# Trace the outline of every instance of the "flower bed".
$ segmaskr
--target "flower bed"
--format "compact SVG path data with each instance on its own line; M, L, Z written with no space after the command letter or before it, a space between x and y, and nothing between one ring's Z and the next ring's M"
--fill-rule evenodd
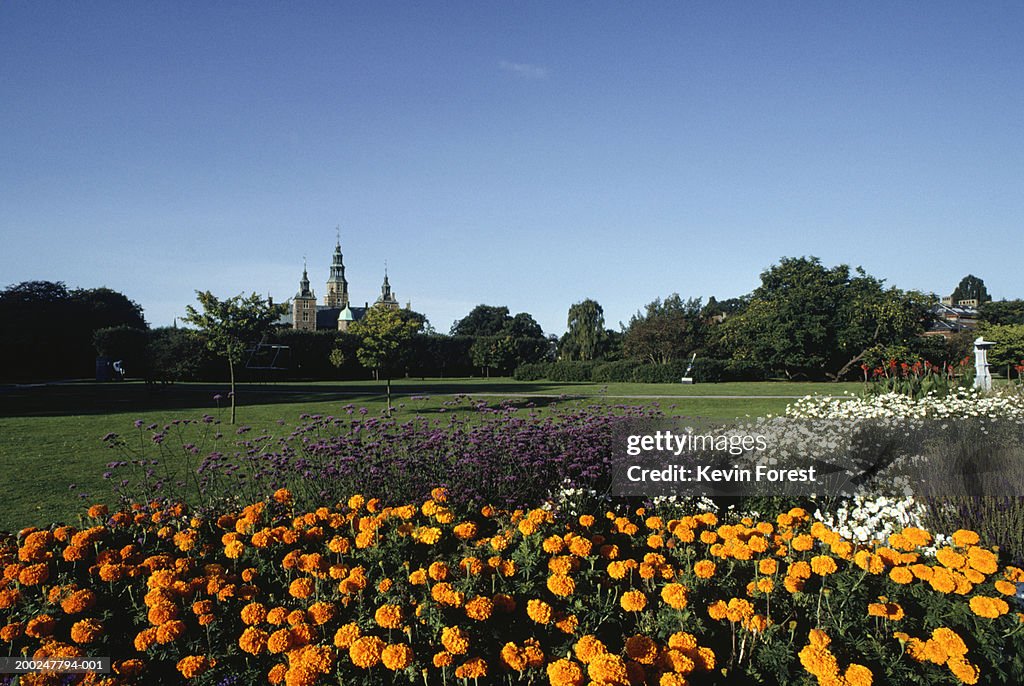
M102 505L91 508L89 526L24 531L0 546L0 647L13 656L112 656L114 672L108 676L27 676L20 683L197 683L210 684L445 683L660 684L1017 684L1024 682L1024 620L1013 599L1024 570L999 565L996 554L979 546L974 532L958 531L933 554L923 552L934 536L919 528L906 528L881 544L864 545L845 539L798 508L761 521L720 519L716 514L644 511L595 513L565 519L548 510L458 509L437 489L423 502L390 506L358 495L335 507L300 511L284 488L271 498L234 511L197 517L181 506L140 506L111 514Z

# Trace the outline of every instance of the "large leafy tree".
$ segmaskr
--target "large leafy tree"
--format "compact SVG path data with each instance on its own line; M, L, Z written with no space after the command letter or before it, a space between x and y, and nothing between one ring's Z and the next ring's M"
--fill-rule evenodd
M474 365L481 368L489 376L492 369L510 371L519 364L538 361L547 355L548 343L540 326L530 314L523 312L512 316L506 306L491 306L482 304L477 306L465 317L454 324L451 331L453 337L471 337L470 357Z
M982 304L979 309L980 320L981 324L1001 325L1024 324L1024 300L1005 300L991 301Z
M760 286L752 293L747 307L721 325L724 345L735 357L783 374L790 378L843 378L878 345L905 344L923 331L933 299L921 293L884 287L883 282L858 269L852 271L846 264L827 268L815 257L785 258L762 273Z
M0 292L0 356L16 362L0 370L0 375L16 378L43 378L80 377L92 373L94 360L93 335L96 330L109 327L127 326L142 330L147 328L140 306L122 294L107 288L69 290L63 282L29 281L10 286Z
M632 317L623 337L623 349L627 356L653 363L663 364L682 359L700 349L703 344L706 327L702 316L700 299L689 299L685 301L677 294L672 294L663 301L659 298L647 305L643 312L639 312Z
M559 350L562 358L570 360L580 360L587 361L596 359L600 356L606 340L605 322L603 309L597 301L590 299L585 299L569 307L567 318L567 329L559 343Z
M493 336L502 333L512 319L509 308L505 306L493 306L482 304L473 308L467 316L454 323L450 332L452 336Z
M980 304L992 300L982 279L968 273L960 282L952 294L951 299L954 305L962 300L975 299Z
M196 327L203 337L209 349L228 362L230 375L231 423L236 423L236 399L235 366L243 360L247 349L261 340L285 311L286 306L274 304L255 293L248 296L239 295L221 300L208 291L197 291L197 298L201 307L201 312L189 304L183 321Z
M375 370L378 377L383 376L386 380L387 415L391 415L392 411L391 378L408 359L412 349L412 339L423 328L424 322L421 316L407 310L400 310L377 307L371 307L362 318L349 328L349 332L359 340L356 356L359 362L366 368ZM340 366L345 360L343 355L332 354L332 362Z

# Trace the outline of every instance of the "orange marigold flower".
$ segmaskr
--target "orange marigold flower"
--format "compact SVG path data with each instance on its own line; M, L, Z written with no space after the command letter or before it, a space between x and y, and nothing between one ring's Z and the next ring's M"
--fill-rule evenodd
M493 612L494 604L492 600L483 596L477 596L466 602L464 608L467 616L472 619L479 621L484 621L490 618Z
M965 556L955 551L949 547L943 547L936 551L935 556L938 561L947 568L954 569L959 569L965 566L967 561Z
M649 665L654 664L658 651L657 644L649 637L642 635L635 635L626 639L625 646L626 653L629 658L639 663Z
M947 569L939 567L934 567L928 581L931 587L935 590L941 593L951 593L956 590L956 581Z
M844 672L843 678L848 686L872 686L873 680L873 675L870 669L865 666L855 663L851 663Z
M889 576L892 581L898 584L904 585L909 584L914 580L914 575L910 568L903 566L898 566L891 569L889 573Z
M539 599L530 599L527 604L527 615L535 622L542 624L548 624L552 618L553 610L549 604Z
M289 587L289 594L296 598L303 599L307 598L314 593L314 583L312 579L306 577L302 577L292 581Z
M335 646L339 648L346 649L350 648L353 643L361 636L361 631L356 623L350 622L339 628L335 633L333 641Z
M995 589L1000 593L1004 595L1012 596L1016 594L1016 585L1010 582L1003 580L997 580L994 584Z
M442 644L446 650L454 655L459 655L464 654L468 651L470 643L468 634L464 630L459 627L445 627L442 631L441 640Z
M977 684L980 678L980 669L962 657L951 657L946 664L955 677L963 683L971 685Z
M622 609L628 612L638 612L643 610L647 604L647 597L642 591L636 590L630 590L623 593L620 599L620 605Z
M693 570L696 576L703 579L708 579L714 576L716 569L715 563L709 560L702 560L695 563Z
M402 610L400 606L390 604L386 604L377 609L374 616L376 623L383 628L390 629L399 629L402 625Z
M662 588L661 595L662 599L666 604L675 609L680 610L686 607L688 600L687 594L688 590L684 585L677 583L671 583L666 585Z
M72 641L81 644L88 644L93 642L99 638L103 632L103 625L99 620L92 618L88 618L79 621L72 625L70 633Z
M980 540L979 534L971 530L960 529L953 533L951 537L954 544L961 547L964 547L978 544Z
M902 607L896 603L870 603L868 606L868 616L875 616L894 621L898 621L905 616Z
M96 600L96 596L94 592L88 589L81 589L73 593L61 601L61 607L66 614L77 614L92 608L95 604Z
M582 686L585 678L582 669L578 664L571 660L563 658L555 661L548 664L546 668L547 675L551 686Z
M588 674L593 682L613 684L628 684L626 664L620 656L608 653L602 653L594 657L588 665Z
M165 601L154 604L148 611L148 618L151 624L157 626L178 618L179 613L178 608L175 604Z
M266 631L250 626L245 629L239 639L239 647L244 651L253 655L261 655L266 649L269 635Z
M794 550L803 552L811 550L814 545L814 541L813 537L807 534L800 534L792 539L791 546Z
M267 646L267 650L272 653L282 653L293 647L293 643L291 631L286 628L282 628L273 632L268 638Z
M462 679L478 679L487 675L487 662L483 659L479 657L475 657L460 665L455 671L455 677Z
M384 647L381 652L381 660L385 667L393 671L397 671L404 670L412 664L414 657L411 647L405 644L391 644Z
M583 664L589 664L596 656L607 652L605 645L593 635L588 634L581 637L573 647L576 656Z
M837 570L837 566L834 559L832 557L825 555L813 557L810 562L812 572L822 577L835 573Z
M552 574L547 579L547 588L555 595L564 597L572 595L575 590L575 582L571 577L561 574Z
M250 626L261 623L266 620L268 612L263 604L256 602L248 604L242 608L240 615L243 623Z
M38 585L46 582L50 576L49 564L44 562L35 564L28 566L21 570L17 578L19 583L25 586L29 586Z
M970 608L976 615L987 618L994 619L1009 612L1009 606L1005 601L999 598L984 596L975 596L970 599L969 604Z
M184 635L186 628L184 622L177 620L171 620L157 627L156 639L158 643L163 644L171 643Z
M998 558L994 552L978 547L973 547L968 550L967 557L967 563L971 569L984 574L994 574L998 569Z
M323 625L333 619L336 613L336 608L333 604L326 602L318 602L309 606L307 613L311 621L317 625Z
M212 661L205 656L198 656L194 655L183 658L177 662L176 666L178 670L186 679L190 679L200 675L212 667Z
M364 636L355 640L349 648L349 655L354 665L361 668L368 669L380 663L385 644L383 640L375 636Z
M447 651L442 651L435 654L432 659L433 665L438 668L449 667L454 663L453 655Z
M450 571L447 563L440 561L435 561L428 566L428 573L430 578L436 581L443 581L447 579Z
M137 651L141 652L145 652L157 642L157 631L156 627L150 627L139 632L136 636L133 643Z
M726 617L728 610L727 604L723 600L719 600L708 606L708 613L711 618L717 621L724 619Z

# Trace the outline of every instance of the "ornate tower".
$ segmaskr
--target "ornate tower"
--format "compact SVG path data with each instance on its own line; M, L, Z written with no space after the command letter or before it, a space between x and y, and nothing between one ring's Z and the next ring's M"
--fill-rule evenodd
M399 309L399 304L392 291L389 282L386 267L385 270L385 275L381 290L381 294L375 303L375 306L380 306L389 309Z
M327 282L327 291L324 298L324 303L327 307L344 309L349 303L348 286L345 276L345 270L340 243L340 228L330 269L330 276Z
M316 297L311 288L305 263L299 290L292 302L292 321L294 329L311 331L316 329Z

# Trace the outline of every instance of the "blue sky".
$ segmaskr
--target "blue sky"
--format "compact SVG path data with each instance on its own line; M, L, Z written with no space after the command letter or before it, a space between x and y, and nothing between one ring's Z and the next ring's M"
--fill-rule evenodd
M967 272L982 276L994 297L1024 297L1020 242L1024 197L1024 11L1022 3L536 2L352 3L0 2L0 287L29 279L60 280L77 287L111 286L140 303L151 325L169 325L202 288L223 296L255 291L283 300L295 294L305 256L315 291L322 297L338 224L354 302L377 298L386 260L393 289L442 331L480 302L532 313L547 332L562 333L568 306L589 296L601 303L612 327L658 296L733 298L757 287L759 273L783 256L817 255L827 264L856 264L893 285L947 294Z

